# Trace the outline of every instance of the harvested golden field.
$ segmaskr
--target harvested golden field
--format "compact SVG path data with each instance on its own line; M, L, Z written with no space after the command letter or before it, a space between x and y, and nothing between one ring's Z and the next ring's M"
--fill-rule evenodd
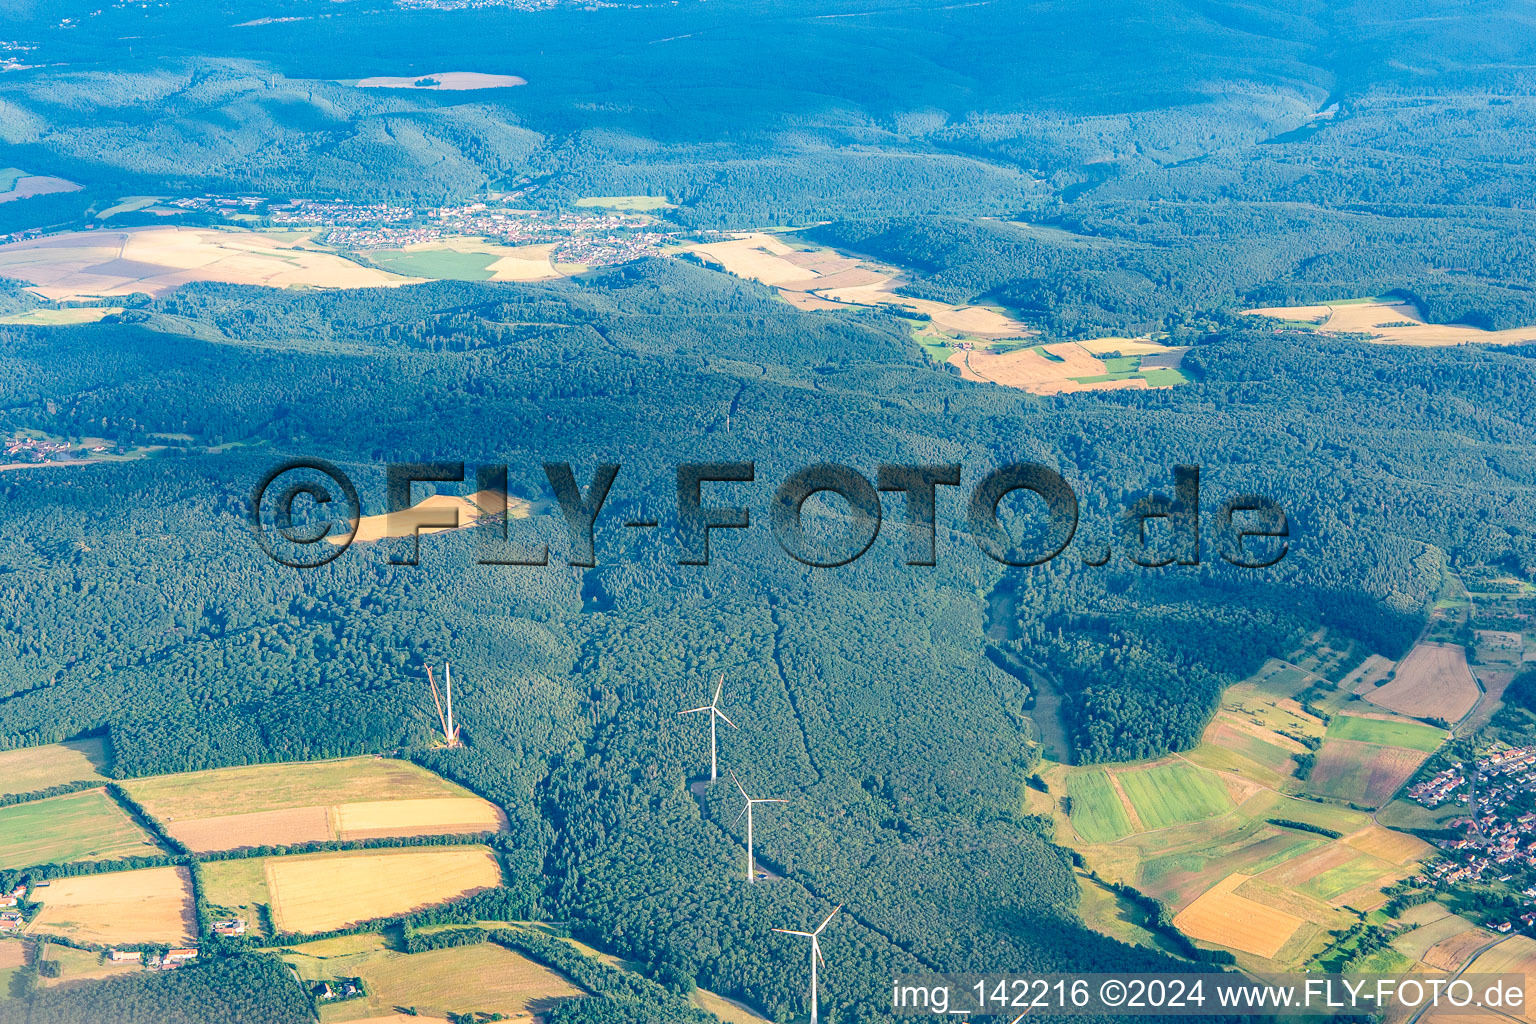
M304 933L325 931L364 921L395 916L501 884L500 868L492 854L481 847L438 850L416 850L268 858L265 862L267 884L275 926L281 931Z
M26 281L36 293L54 301L142 293L158 296L190 281L213 281L274 287L354 288L403 285L421 280L365 267L333 253L304 247L304 243L251 232L167 226L108 231L75 232L0 245L0 275Z
M340 838L368 838L485 831L499 828L504 818L494 805L410 762L366 756L329 761L249 766L126 781L123 787L173 835L200 853L260 845L294 844ZM364 834L345 833L344 818ZM387 809L394 804L404 805L397 811Z
M376 76L349 83L360 88L379 88L457 91L506 88L526 85L526 79L513 75L455 71L409 76Z
M1235 889L1248 880L1249 875L1233 874L1201 896L1176 916L1173 923L1180 930L1195 939L1268 958L1274 958L1303 923L1302 918L1236 894Z
M1415 303L1405 301L1356 301L1288 307L1267 307L1243 310L1247 314L1310 324L1322 332L1369 334L1371 342L1435 347L1465 344L1518 344L1536 340L1536 326L1497 331L1490 331L1468 326L1427 324Z
M422 1017L400 1017L401 1022L437 1019L449 1013L468 1014L477 1012L521 1019L546 1011L555 1001L587 994L560 975L504 947L486 943L407 954L385 948L379 941L352 950L338 949L328 943L308 943L288 948L281 956L305 982L342 976L361 977L368 994L364 999L321 1007L322 1024L339 1024L344 1021L381 1022L397 1020L390 1012L400 1007L413 1007Z
M1465 650L1460 644L1420 643L1397 665L1395 677L1380 685L1357 690L1361 697L1373 704L1415 718L1438 719L1450 723L1459 722L1475 705L1482 694L1467 664Z
M1517 1008L1505 1007L1498 1016L1461 1014L1468 1024L1476 1020L1477 1024L1497 1024L1502 1021L1514 1021L1523 1024L1536 1024L1536 1006L1531 1002L1536 996L1536 940L1526 936L1514 936L1478 956L1468 969L1468 973L1483 975L1524 975L1525 983L1523 1005ZM1425 1019L1433 1024L1456 1024L1450 1014L1429 1014Z
M62 743L0 751L0 795L31 793L72 782L106 780L100 772L107 762L104 739L94 738Z
M47 887L34 890L34 898L43 902L43 909L28 928L29 934L45 935L54 934L86 943L165 943L179 946L193 941L196 929L188 870L169 866L53 880Z
M5 939L0 941L0 971L25 965L25 943L19 939Z
M1396 865L1404 866L1423 860L1433 849L1428 843L1408 833L1394 831L1377 825L1373 825L1363 831L1346 837L1344 841L1361 852Z
M370 542L390 538L409 537L417 529L423 535L473 527L481 516L494 514L500 510L501 496L491 491L464 496L443 494L430 495L403 512L361 516L354 542ZM535 512L534 505L526 500L508 497L506 507L507 516L514 519L526 518ZM328 541L339 544L343 538L333 535ZM456 525L427 525L435 523L456 523Z
M368 756L321 761L263 764L127 780L121 784L151 815L164 822L288 808L390 799L473 796L466 790L408 761Z
M380 801L339 805L336 809L337 830L341 839L352 840L398 836L487 832L500 830L506 821L498 808L479 798L439 798L419 800Z
M1437 943L1424 952L1421 959L1425 965L1438 970L1453 971L1459 970L1477 950L1493 940L1496 936L1479 928L1472 928L1452 936Z
M202 819L187 819L170 822L165 825L166 831L194 852L202 853L262 845L293 845L337 839L331 823L331 813L323 806L307 807L255 812Z
M770 1024L767 1019L743 1004L704 989L695 988L691 995L691 1002L696 1006L712 1014L726 1024Z
M692 246L689 250L708 262L716 263L730 274L774 286L792 283L799 291L814 287L814 280L820 276L817 272L798 265L785 257L797 251L774 236L759 232L753 232L734 239Z

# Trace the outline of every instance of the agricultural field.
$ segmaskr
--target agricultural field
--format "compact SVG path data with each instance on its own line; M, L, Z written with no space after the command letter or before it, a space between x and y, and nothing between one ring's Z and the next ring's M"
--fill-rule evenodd
M1366 298L1303 306L1254 308L1243 312L1322 332L1361 334L1373 343L1437 347L1465 344L1518 344L1536 340L1536 328L1519 328L1495 331L1464 325L1427 324L1416 304L1410 301L1390 298Z
M1101 879L1129 884L1167 907L1179 929L1195 940L1233 950L1244 968L1254 970L1296 969L1330 950L1330 930L1343 929L1386 902L1384 887L1411 875L1433 848L1415 837L1378 826L1362 811L1295 795L1303 786L1294 776L1295 758L1311 751L1297 738L1322 739L1328 727L1296 702L1299 691L1325 692L1336 685L1296 665L1272 660L1250 679L1229 689L1200 746L1174 759L1137 766L1087 767L1052 766L1043 774L1051 793L1070 796L1066 812L1046 794L1029 808L1057 816L1059 838L1071 842ZM1159 944L1151 925L1085 875L1082 916L1091 927L1125 941ZM1361 719L1365 726L1341 724L1346 734L1362 729L1373 737L1437 743L1440 731L1406 720ZM1415 764L1427 755L1423 751L1331 739L1368 754L1394 750ZM1408 956L1393 949L1371 961L1385 969ZM1349 664L1334 664L1341 678L1368 658L1348 654Z
M210 865L204 877L208 903L229 908L253 908L260 903L269 907L278 932L307 933L326 931L359 922L396 916L501 884L500 868L494 856L484 846L335 852L281 857L255 858L241 862L239 868Z
M642 213L674 208L674 204L665 196L633 195L631 196L595 196L579 198L574 205L579 208L590 208L611 209L631 212Z
M1371 703L1406 716L1455 723L1464 718L1478 702L1482 692L1467 664L1465 648L1456 644L1420 643L1397 665L1395 677L1378 684L1367 678L1356 685L1355 692Z
M53 979L39 978L39 985L43 987L66 986L84 981L99 980L137 973L142 969L140 965L132 963L116 963L105 960L98 951L81 950L55 943L43 942L37 959L55 961L59 966L59 977Z
M259 908L270 908L271 897L267 887L266 864L261 858L238 858L202 863L201 870L206 902L222 916L243 919L252 934L259 935L266 933L264 918Z
M83 943L162 943L179 946L191 942L197 932L188 869L170 866L57 879L33 891L33 898L43 903L43 909L27 928L30 935L57 935Z
M551 260L552 244L510 246L471 237L456 236L411 244L399 249L375 249L364 252L368 261L393 273L420 279L446 279L476 281L534 281L573 275L588 268L579 264L554 264Z
M0 245L0 275L25 281L35 293L56 302L142 293L157 297L191 281L212 281L273 287L352 288L402 285L420 280L366 267L336 254L305 247L304 243L255 232L170 226L66 233Z
M368 993L367 997L322 1007L321 1024L385 1017L399 1007L410 1007L425 1017L441 1017L451 1013L501 1014L509 1018L524 1018L544 1012L556 1001L586 994L560 975L504 947L488 943L408 954L390 949L378 935L365 935L288 947L281 956L306 981L360 976Z
M1071 802L1071 825L1080 838L1086 843L1104 843L1125 837L1132 832L1132 824L1107 770L1095 768L1072 772L1067 778L1067 792Z
M249 766L125 781L124 787L170 834L198 853L258 845L293 845L319 841L495 831L504 825L504 817L494 805L410 762L366 756L329 761Z
M1338 739L1329 739L1319 751L1306 783L1306 790L1314 794L1363 806L1378 807L1386 804L1427 758L1428 754L1418 750Z
M1218 816L1232 810L1234 805L1227 789L1217 775L1180 760L1132 770L1120 770L1113 773L1143 831L1154 831Z
M956 368L963 378L1017 388L1036 394L1061 394L1095 390L1162 388L1187 383L1187 378L1176 368L1185 350L1163 346L1145 339L1098 339L1092 342L1067 342L1006 350L995 350L978 347L957 350L948 355L948 363Z
M527 85L526 80L515 75L460 71L450 71L407 76L376 76L344 83L359 88L413 89L431 91L463 91L507 88Z
M113 860L125 857L153 855L162 852L150 836L140 829L104 790L96 789L0 808L0 869L26 867L40 864Z
M490 491L468 495L434 494L423 499L402 512L361 516L352 543L377 541L385 539L408 537L417 531L422 535L474 527L483 516L496 514L501 508L501 496ZM505 505L506 516L513 519L527 518L537 510L535 504L526 500L508 496ZM457 526L427 525L436 522L451 522L457 516ZM339 545L344 537L337 535L326 539Z
M100 771L108 762L103 738L90 738L49 745L0 751L0 795L38 792L51 787L79 781L107 781Z
M1514 936L1502 942L1478 956L1468 968L1468 973L1504 975L1525 975L1525 995L1523 1006L1519 1008L1508 1008L1496 1014L1483 1014L1456 1019L1455 1024L1475 1020L1497 1024L1533 1024L1536 1020L1536 1005L1532 1001L1536 996L1536 939L1526 936ZM1425 1017L1427 1024L1452 1024L1452 1015L1433 1013Z
M1249 876L1233 874L1204 894L1174 918L1174 926L1187 935L1202 942L1226 947L1274 960L1304 923L1304 919L1285 910L1267 905L1238 894L1236 890L1249 880Z
M98 322L106 317L123 313L123 307L101 306L90 306L86 307L69 307L54 309L35 309L0 317L0 324L7 324L27 326L73 326Z
M1340 740L1399 747L1432 754L1448 736L1444 730L1415 722L1341 715L1334 717L1328 726L1326 735L1329 740Z
M1420 962L1430 950L1446 941L1478 929L1468 920L1452 913L1440 904L1431 902L1410 908L1404 912L1398 922L1405 928L1392 939L1392 946L1413 962ZM1491 941L1492 935L1482 933L1488 936L1482 942Z
M78 184L56 176L33 175L14 167L0 168L0 203L55 193L77 191L83 187Z

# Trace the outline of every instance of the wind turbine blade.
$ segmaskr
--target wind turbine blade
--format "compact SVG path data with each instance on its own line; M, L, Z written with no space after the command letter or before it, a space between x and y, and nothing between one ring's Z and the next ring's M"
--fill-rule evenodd
M448 728L446 719L433 676L431 666L426 666L429 679L429 683L445 741L448 739Z
M812 937L811 933L800 931L776 928L771 930L778 933L794 935L805 937Z
M678 713L680 716L707 711L715 710L708 706L685 710Z
M824 966L826 962L820 948L819 943L813 935L813 950L819 962Z
M751 801L754 803L765 803L769 802L784 803L790 802L786 799L780 798L762 798Z
M711 708L710 710L733 729L739 728L722 712L717 708Z
M738 824L746 815L751 805L750 800L746 807L745 806L739 814L738 818L733 821L733 827Z
M724 674L722 671L718 678L716 691L712 702L712 706L717 706L723 690Z
M743 797L751 803L751 798L749 797L736 776L733 769L727 769L734 783Z
M819 935L827 926L835 915L840 911L843 905L839 903L816 930L815 934Z

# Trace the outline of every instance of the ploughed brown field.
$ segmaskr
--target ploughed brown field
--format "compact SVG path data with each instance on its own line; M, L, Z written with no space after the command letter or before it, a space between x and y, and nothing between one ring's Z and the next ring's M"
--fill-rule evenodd
M1397 665L1395 676L1378 687L1367 680L1355 689L1361 697L1374 704L1408 716L1456 723L1470 712L1480 698L1480 689L1467 664L1465 650L1460 644L1420 643Z

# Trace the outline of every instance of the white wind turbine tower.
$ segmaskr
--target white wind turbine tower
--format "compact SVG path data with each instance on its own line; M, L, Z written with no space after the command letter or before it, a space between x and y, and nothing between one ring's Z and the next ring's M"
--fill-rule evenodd
M810 983L809 998L810 1024L818 1024L818 962L825 963L820 950L819 938L832 919L840 910L842 905L838 904L834 909L813 932L808 932L784 929L774 929L775 932L810 938Z
M737 728L719 708L719 702L723 689L724 675L722 671L718 678L716 691L710 704L696 708L679 712L679 717L691 714L705 712L709 712L710 734L711 767L710 782L717 781L717 719L723 721L733 729Z
M749 797L732 770L730 774L733 781L746 802L744 809L735 821L739 822L744 815L747 823L746 844L746 863L747 881L755 884L755 866L753 848L753 809L756 804L777 802L782 803L788 800L777 798L760 798L756 799Z

